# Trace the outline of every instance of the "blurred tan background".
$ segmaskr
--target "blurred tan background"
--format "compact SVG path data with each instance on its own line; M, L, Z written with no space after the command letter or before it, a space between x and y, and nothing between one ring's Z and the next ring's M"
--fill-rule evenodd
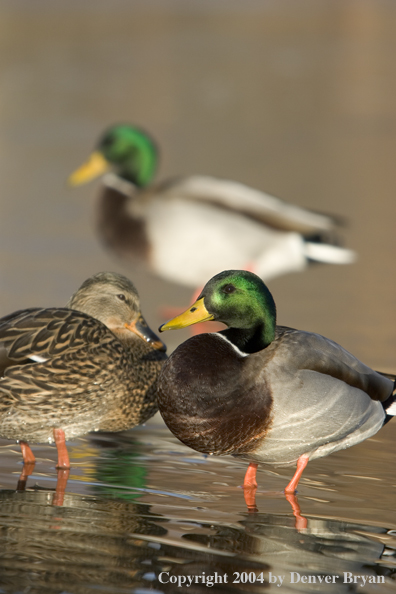
M148 128L163 150L158 180L170 175L201 173L238 180L296 204L342 215L350 222L345 231L345 244L359 253L359 261L353 266L314 267L303 273L271 281L281 323L318 332L333 338L371 365L381 370L396 371L395 189L396 185L396 3L384 0L67 0L0 0L0 155L1 205L0 316L23 307L62 305L85 278L100 270L111 269L126 273L136 284L142 297L144 313L154 329L162 320L158 311L159 304L187 306L191 298L188 290L157 279L108 255L97 241L93 223L98 182L73 191L66 187L66 177L87 157L102 129L115 122L132 122ZM165 336L171 349L187 335L180 332Z

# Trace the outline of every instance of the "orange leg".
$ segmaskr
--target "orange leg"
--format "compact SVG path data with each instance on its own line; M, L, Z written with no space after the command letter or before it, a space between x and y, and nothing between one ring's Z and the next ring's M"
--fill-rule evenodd
M18 481L17 488L18 491L24 491L26 486L27 477L31 475L33 471L36 462L35 457L30 447L26 441L19 441L22 453L24 465Z
M258 464L256 463L250 463L247 470L244 478L244 482L243 487L245 488L249 488L256 487L257 489L256 472L257 472Z
M60 428L54 428L53 431L54 438L56 445L58 453L58 458L57 469L70 469L70 463L65 441L65 435L64 431Z
M292 507L293 513L296 519L295 522L295 528L299 531L303 529L307 528L308 523L306 518L301 515L301 510L295 494L294 492L292 493L285 492L285 497Z
M294 493L297 487L298 483L307 464L309 460L309 456L305 455L301 455L297 462L297 468L295 473L292 479L286 487L285 489L285 493Z
M243 485L244 491L244 498L249 512L253 513L258 511L258 508L256 506L256 497L257 486L256 475L258 464L256 463L250 463L246 472Z
M256 495L257 487L252 486L250 487L245 487L244 490L244 497L247 508L249 513L255 513L259 510L258 509L256 505Z
M55 506L62 506L64 501L64 497L68 479L69 477L69 469L62 469L58 468L57 479L57 483L56 490L53 496L52 503Z
M26 462L28 463L24 463L22 471L18 480L16 491L25 491L28 476L30 476L34 470L35 464L34 462Z
M19 441L22 453L24 464L33 464L36 462L35 457L30 447L26 441Z
M257 274L256 272L256 268L254 263L253 262L249 262L245 265L244 270L251 272L255 274Z

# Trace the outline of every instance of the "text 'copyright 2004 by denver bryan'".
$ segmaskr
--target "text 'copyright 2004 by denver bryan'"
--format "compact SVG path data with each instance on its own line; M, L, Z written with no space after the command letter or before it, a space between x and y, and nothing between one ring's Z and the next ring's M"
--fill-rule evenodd
M350 572L344 572L340 575L336 574L301 574L298 572L289 572L288 574L276 575L269 571L267 576L263 573L249 572L238 572L236 571L229 574L215 572L211 574L204 572L199 575L173 575L169 572L161 572L158 577L160 583L167 584L172 584L178 587L189 587L194 584L202 584L209 588L216 584L241 583L239 584L254 583L269 583L279 587L286 583L293 584L299 583L304 584L334 584L339 583L356 584L362 587L366 584L372 584L385 583L385 576L377 575L357 575Z

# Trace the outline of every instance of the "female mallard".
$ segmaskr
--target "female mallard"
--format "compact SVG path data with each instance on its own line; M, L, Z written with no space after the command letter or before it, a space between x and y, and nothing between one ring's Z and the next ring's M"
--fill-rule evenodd
M290 204L238 183L205 176L195 176L167 181L157 185L151 185L157 163L157 150L154 142L143 130L126 125L119 125L111 128L104 134L89 161L72 174L69 180L72 185L81 184L111 169L116 173L105 177L105 185L100 198L98 227L100 236L105 244L121 256L140 261L159 277L193 287L201 286L220 269L248 267L264 279L303 269L312 261L345 264L355 260L354 252L328 243L334 234L337 223L333 217L315 213ZM200 258L190 259L190 253L200 253Z
M396 414L388 409L394 401L394 379L373 371L336 343L319 335L276 325L276 308L271 293L261 279L249 272L232 270L219 273L207 283L196 302L185 312L160 327L160 331L185 327L201 321L218 320L229 327L218 333L204 334L190 338L176 349L163 367L158 382L158 406L167 426L183 443L201 452L218 455L231 454L251 461L243 483L245 487L256 487L257 462L278 465L297 464L297 471L284 491L293 493L308 461L354 445L375 434L383 425L387 414Z
M0 319L0 437L20 441L24 463L34 463L35 459L27 442L55 442L58 450L58 468L70 468L65 440L93 431L118 432L132 427L149 419L157 410L155 397L157 376L166 357L164 345L150 329L141 314L139 298L134 285L124 276L113 273L99 273L86 280L71 298L65 308L29 309L16 312Z

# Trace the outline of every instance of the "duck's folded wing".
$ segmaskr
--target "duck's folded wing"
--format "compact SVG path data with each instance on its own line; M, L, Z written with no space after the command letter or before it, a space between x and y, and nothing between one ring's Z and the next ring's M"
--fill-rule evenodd
M19 311L0 319L0 378L9 367L26 364L41 363L65 353L75 351L86 345L98 344L99 342L114 339L112 333L99 321L83 313L65 308L56 308L40 309L36 308Z
M352 387L358 388L368 394L372 400L385 402L392 393L394 383L391 378L377 372L365 365L345 349L336 343L320 335L313 333L283 329L287 331L282 334L282 351L287 352L287 356L292 365L296 370L301 369L309 370L336 378Z
M54 401L60 403L62 409L67 409L77 402L80 410L93 405L90 396L95 399L96 407L104 406L99 394L107 395L108 379L114 381L118 372L116 364L118 360L122 355L122 345L117 340L111 343L93 344L82 349L72 350L40 362L25 362L21 365L14 365L6 369L4 376L0 380L0 410L10 409L14 407L19 410L24 408L28 411L42 403L52 406ZM115 364L115 368L112 373L112 360ZM119 352L117 357L117 348Z
M182 197L186 199L204 201L222 206L253 218L281 230L298 232L307 235L334 230L338 221L334 217L313 212L299 207L237 182L206 176L193 176L182 178L157 189L167 196Z

